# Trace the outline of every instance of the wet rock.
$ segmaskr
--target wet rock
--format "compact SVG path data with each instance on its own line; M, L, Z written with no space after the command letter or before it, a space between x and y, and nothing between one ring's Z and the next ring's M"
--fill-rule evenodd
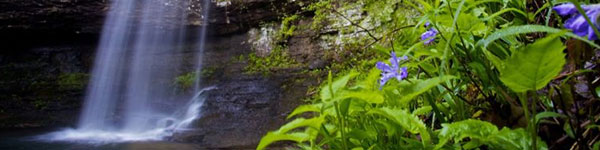
M0 128L22 127L20 128L57 126L61 127L74 126L84 99L85 89L60 89L60 75L71 73L89 73L93 64L94 56L108 6L109 0L6 0L0 2L0 9L6 11L0 12L0 39L8 44L0 52ZM210 35L204 58L205 67L214 68L214 72L203 81L207 86L216 85L219 89L210 92L203 108L203 117L196 121L191 131L180 133L173 137L174 141L193 142L208 148L254 148L262 136L285 123L285 115L291 112L293 108L302 103L300 99L305 96L306 88L312 84L294 83L296 69L284 70L272 76L250 75L244 73L245 63L233 61L237 57L252 52L246 31L252 28L257 28L261 22L277 20L285 10L292 11L299 10L299 6L284 1L264 0L235 0L229 5L213 8L209 27ZM198 22L198 14L189 16L186 26L192 34L203 23ZM189 61L199 51L195 49L187 49L180 54L183 61ZM296 42L291 47L295 52L302 53L311 48L303 48L303 42ZM184 45L193 45L198 44L191 33ZM195 66L190 65L181 70L188 70ZM313 66L319 68L321 63Z
M49 47L39 48L18 53L0 54L4 59L0 64L0 112L6 117L0 117L0 128L21 128L38 127L69 126L73 125L76 121L84 94L86 81L81 81L80 86L70 86L76 81L66 81L66 79L61 79L61 76L73 74L83 74L87 73L89 67L87 62L90 58L91 53L93 48L84 46L68 46L66 47Z
M247 74L243 72L247 63L235 61L238 56L249 54L252 50L251 43L246 42L249 34L236 34L228 36L210 37L204 55L206 67L215 67L215 72L210 77L206 77L203 81L206 86L215 86L218 88L206 93L207 98L202 108L202 117L194 122L192 130L178 133L171 139L180 142L193 142L205 148L226 149L254 149L260 140L268 131L275 130L285 123L285 115L290 113L294 108L301 103L308 85L296 84L290 84L296 77L293 72L283 72L268 76ZM291 88L281 88L286 85Z

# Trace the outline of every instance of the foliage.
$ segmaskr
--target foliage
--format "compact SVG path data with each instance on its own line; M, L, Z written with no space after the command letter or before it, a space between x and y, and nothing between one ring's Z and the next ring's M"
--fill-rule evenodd
M501 68L499 68L500 74L501 72L500 80L511 89L516 92L524 92L530 90L537 90L546 86L553 78L559 74L567 60L564 59L565 55L563 51L565 48L560 40L555 36L551 36L543 39L539 40L532 44L515 51L511 56L511 57L504 61Z
M287 39L293 35L297 27L293 22L299 19L300 16L298 15L290 15L292 16L285 17L282 21L281 25L277 34L275 38L276 41L287 41Z
M327 43L324 47L328 53L344 58L328 67L337 75L330 73L327 81L320 86L318 95L308 104L297 107L287 118L299 117L275 131L268 133L261 141L257 149L262 149L279 141L295 141L299 149L531 149L592 149L597 147L599 128L584 128L585 124L599 124L600 110L589 104L598 105L598 71L596 56L587 56L585 51L595 52L599 47L595 42L563 28L563 19L552 11L553 6L565 1L541 0L526 1L508 0L409 0L405 1L389 0L319 0L304 9L314 12L312 29L324 34L318 36ZM408 77L401 80L390 80L380 88L378 82L382 71L375 69L376 62L387 62L389 54L394 52L400 57L405 56L410 59L398 65L408 68ZM427 34L432 43L421 41L420 35L428 31L437 31L435 35ZM564 136L573 142L567 144L556 144L560 137L553 136ZM541 126L554 131L540 130ZM338 35L330 39L332 32ZM581 94L582 89L589 94ZM339 76L335 81L332 76ZM581 8L575 3L581 13Z
M191 72L179 76L175 78L175 80L173 84L177 87L179 88L177 89L186 90L192 88L198 79L198 73L196 72Z
M89 78L89 74L81 73L64 73L66 74L61 74L58 78L58 84L61 89L84 89L88 82Z
M270 70L275 69L288 68L299 65L292 59L291 59L287 52L281 47L280 47L273 49L267 56L263 57L258 56L256 53L252 53L248 55L247 59L248 65L244 70L248 73L263 73L263 75L267 75L272 71Z

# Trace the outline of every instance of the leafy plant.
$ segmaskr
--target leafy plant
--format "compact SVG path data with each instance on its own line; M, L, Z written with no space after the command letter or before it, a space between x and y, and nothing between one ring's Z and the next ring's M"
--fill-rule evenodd
M264 57L259 57L261 56L256 55L256 53L252 53L248 55L247 60L248 64L245 70L248 73L261 73L264 75L269 75L270 72L274 70L271 69L281 69L288 68L300 65L294 61L282 47L278 47L280 48L273 49L271 53Z
M512 90L516 92L522 92L541 89L545 86L555 77L559 74L566 62L565 57L565 53L562 52L565 48L557 36L551 36L539 40L532 44L522 48L513 53L511 57L504 61L503 65L504 67L499 69L501 73L500 80Z
M61 74L58 78L58 84L60 88L65 89L84 89L87 84L89 78L89 74L81 73L67 73L65 74Z
M199 77L197 72L192 72L181 75L175 78L175 80L173 84L179 88L179 89L186 90L192 88L198 79L197 78Z
M314 12L312 29L326 33L335 32L338 37L332 38L328 35L317 35L334 47L324 47L329 54L343 58L329 67L336 75L330 73L327 80L320 86L318 95L308 104L297 107L288 117L309 116L313 118L299 118L266 135L261 141L258 149L264 149L269 145L282 140L295 141L299 149L531 149L592 149L598 147L598 138L588 133L600 134L599 128L583 128L582 123L598 123L600 110L596 109L598 88L596 60L581 51L596 51L599 47L591 36L597 34L597 22L585 16L597 17L596 10L600 11L598 5L579 5L580 1L571 0L572 4L568 4L570 17L585 18L585 25L580 18L575 29L572 19L564 21L568 30L563 29L563 19L556 15L555 6L563 7L562 1L544 0L525 1L509 0L409 0L405 1L383 0L320 0L305 8ZM573 142L566 146L556 145L557 134L561 134ZM387 60L392 53L391 65L383 66L375 62ZM548 129L561 128L561 133L550 133L555 131L538 130L540 125ZM407 57L409 61L396 61L396 57ZM341 76L334 80L332 76Z

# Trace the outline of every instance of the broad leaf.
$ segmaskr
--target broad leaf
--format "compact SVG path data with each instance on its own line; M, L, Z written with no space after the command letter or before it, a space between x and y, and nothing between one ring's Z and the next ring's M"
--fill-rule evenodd
M275 142L279 141L283 141L285 140L298 142L298 143L306 141L310 139L312 135L306 132L299 132L287 133L293 130L303 127L311 127L316 129L319 128L324 121L324 117L317 117L309 119L298 118L293 121L286 124L282 126L279 130L267 133L261 140L256 149L261 150L265 148L269 145Z
M289 115L288 115L287 119L289 119L297 115L302 114L308 112L320 112L322 104L313 104L309 105L303 105L299 106Z
M354 72L352 72L348 74L335 80L336 81L331 81L331 77L330 78L330 82L332 83L328 83L320 89L323 89L320 91L321 99L325 101L328 100L329 100L334 97L335 93L336 93L341 89L345 87L349 80L356 76L358 74ZM333 93L334 95L331 94ZM331 72L330 75L331 76Z
M308 127L319 128L322 123L323 123L324 119L323 117L317 117L309 119L299 118L298 118L293 121L286 124L279 128L281 129L278 130L274 132L282 133L286 133L292 130L302 127Z
M542 88L548 84L552 79L560 73L566 61L563 51L566 48L556 35L537 40L535 43L526 46L518 50L509 58L505 60L504 67L499 69L501 73L500 80L511 89L516 92L524 92L530 90L537 90Z
M488 122L477 120L470 119L467 120L456 122L449 124L442 124L443 128L439 131L440 140L439 144L435 148L438 149L445 145L445 144L451 140L455 142L461 142L464 138L469 138L473 140L481 139L485 139L489 136L494 134L498 132L498 130L496 126Z
M258 150L262 150L266 148L269 145L275 142L280 141L294 141L299 143L302 142L306 141L309 139L309 135L305 133L301 132L297 132L293 133L285 134L273 132L270 132L262 138L259 144L256 149Z
M531 136L528 132L522 128L512 130L508 128L504 128L496 134L492 135L488 138L490 149L509 150L507 149L531 150L531 145L533 144ZM537 140L537 150L547 150L547 145L542 139L538 137Z
M406 82L402 82L400 86L401 90L400 95L401 97L400 102L404 105L408 104L411 101L417 96L418 96L423 93L428 91L432 88L451 79L452 79L456 78L453 76L445 76L441 77L438 77L432 78L425 80L416 80L410 81L413 83Z
M460 121L449 124L442 124L443 128L439 130L440 143L435 148L439 149L452 140L454 143L467 142L463 147L470 146L465 149L474 149L479 147L482 145L487 145L489 149L496 149L500 150L509 149L518 149L527 150L531 148L531 136L521 128L513 130L506 128L500 130L494 125L488 122L470 119L468 120ZM546 145L540 138L536 138L538 141L538 149L543 150L547 149Z
M377 114L382 116L388 119L394 121L392 122L400 126L404 129L414 134L420 134L422 139L423 144L430 143L430 136L425 125L420 118L412 114L408 111L406 110L396 109L386 108L381 108L372 110L370 113L373 114Z

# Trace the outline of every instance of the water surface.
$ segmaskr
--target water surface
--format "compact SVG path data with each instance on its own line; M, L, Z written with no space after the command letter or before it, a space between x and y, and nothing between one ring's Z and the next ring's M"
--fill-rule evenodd
M57 129L20 129L16 130L0 130L0 150L187 150L202 149L194 144L186 143L180 143L164 141L127 142L109 143L93 143L82 141L77 142L73 141L68 142L62 141L49 142L42 140L38 140L38 136L55 130Z

